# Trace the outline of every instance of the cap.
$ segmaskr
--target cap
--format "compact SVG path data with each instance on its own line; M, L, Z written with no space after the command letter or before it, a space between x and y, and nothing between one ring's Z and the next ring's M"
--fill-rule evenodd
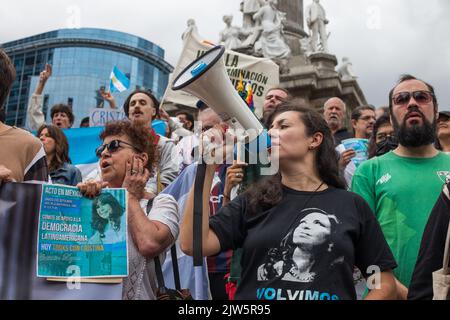
M439 117L443 116L449 118L450 118L450 111L440 111L439 113Z

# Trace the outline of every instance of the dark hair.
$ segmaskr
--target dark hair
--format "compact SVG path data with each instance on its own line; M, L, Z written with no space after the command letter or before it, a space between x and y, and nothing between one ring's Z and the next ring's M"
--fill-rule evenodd
M159 116L159 104L160 104L158 100L154 95L152 91L148 90L137 89L130 94L126 100L123 107L126 115L129 119L129 113L130 103L132 98L135 94L139 94L139 93L147 95L151 100L153 104L156 111L156 116Z
M16 72L14 66L11 61L7 54L0 48L0 108L2 108L11 89L12 85L15 80L16 76Z
M428 88L432 94L433 98L433 103L436 110L438 110L438 105L437 96L436 98L434 87L432 86L428 83L411 75L407 74L403 74L405 75L401 75L395 87L390 91L389 96L389 110L392 115L393 103L393 97L395 89L402 83L407 81L414 80L420 81L424 83Z
M373 133L371 138L369 142L368 149L369 159L371 159L375 157L377 153L377 148L376 137L379 129L384 126L387 125L391 125L390 116L385 114L378 119L374 125Z
M113 136L118 136L123 135L128 137L132 143L136 150L136 152L142 152L148 154L148 162L146 167L151 173L156 160L156 147L154 143L154 138L151 132L151 128L145 126L139 125L134 124L128 120L124 120L120 121L108 122L105 127L103 131L100 135L100 139L103 141L106 137Z
M351 116L351 119L356 121L359 120L362 115L363 111L365 111L367 110L375 112L375 107L370 105L365 105L367 106L361 106L354 109Z
M6 113L5 109L1 106L0 107L0 122L5 122L6 120Z
M51 110L51 119L53 119L56 113L64 113L68 116L70 123L71 127L73 125L75 118L72 110L68 105L62 104L56 104L58 105L54 105Z
M111 220L111 225L114 231L119 231L121 226L121 218L125 210L120 204L114 196L109 193L104 193L99 196L93 201L92 210L92 219L91 226L93 230L97 230L100 234L101 239L105 237L104 233L107 224ZM97 209L99 203L104 204L108 204L111 206L112 212L109 219L105 219L99 216Z
M55 154L49 166L49 171L52 172L57 170L62 167L64 163L71 163L69 156L69 146L68 141L65 135L61 129L54 125L43 124L38 130L36 136L39 138L43 130L47 129L49 137L55 140Z
M282 240L279 246L270 250L269 250L265 268L268 273L269 280L276 274L275 270L270 270L277 262L282 261L284 262L283 266L283 270L280 276L276 275L275 277L282 277L294 267L296 266L293 257L295 251L299 245L294 243L294 233L300 226L302 220L311 214L318 213L327 217L330 222L330 234L327 239L327 241L319 246L314 247L311 254L317 259L325 259L328 261L322 265L324 265L332 267L337 261L337 256L335 252L333 252L334 243L337 241L336 236L338 234L337 230L340 223L336 215L328 213L320 209L314 208L310 208L302 211L298 216L293 226ZM327 256L323 255L328 252Z
M81 127L86 124L89 126L90 121L90 117L86 117L82 119L80 123L80 127Z
M189 113L184 111L179 111L181 112L177 112L176 115L177 116L181 115L185 115L186 116L186 120L190 122L191 122L191 127L187 129L192 131L194 127L194 124L195 120L193 115Z
M315 165L322 181L331 186L340 189L345 189L345 184L339 174L338 157L335 147L333 136L325 120L319 113L314 110L309 108L301 107L294 103L287 103L274 110L267 118L269 126L273 123L275 117L283 113L292 111L298 113L301 120L306 128L306 133L309 137L319 132L323 134L323 140L317 151L315 159ZM259 208L266 210L276 206L281 201L283 196L281 180L282 179L281 172L263 180L255 185L251 186L248 191L248 199L250 199L250 206L253 211L257 212Z
M376 108L376 112L378 110L382 110L384 113L384 115L388 115L389 117L390 113L390 109L387 105L387 107L381 107L377 109Z

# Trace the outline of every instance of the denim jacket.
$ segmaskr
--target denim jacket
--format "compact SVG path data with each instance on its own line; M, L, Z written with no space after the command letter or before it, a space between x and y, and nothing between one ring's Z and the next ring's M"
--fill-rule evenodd
M50 174L51 180L53 184L58 184L71 186L75 186L79 183L82 182L82 176L80 170L73 165L68 163L64 163L63 166L56 170L50 172Z

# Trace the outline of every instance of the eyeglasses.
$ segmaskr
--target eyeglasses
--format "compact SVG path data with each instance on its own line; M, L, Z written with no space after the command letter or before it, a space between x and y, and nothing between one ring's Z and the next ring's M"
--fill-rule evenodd
M429 103L433 100L434 96L434 94L430 92L426 91L416 91L412 92L403 92L396 94L393 98L393 103L396 105L404 105L408 103L412 97L414 98L417 103L424 104Z
M99 159L101 156L101 155L106 148L110 153L113 153L117 151L120 147L125 147L122 145L126 145L130 147L131 147L136 150L139 151L136 147L126 142L119 140L114 140L109 143L101 146L96 149L96 155Z
M359 120L368 121L372 120L376 121L376 117L374 116L367 116L359 118Z
M380 133L376 135L376 140L379 141L384 141L389 138L397 139L396 138L396 137L393 133L391 134L384 133Z

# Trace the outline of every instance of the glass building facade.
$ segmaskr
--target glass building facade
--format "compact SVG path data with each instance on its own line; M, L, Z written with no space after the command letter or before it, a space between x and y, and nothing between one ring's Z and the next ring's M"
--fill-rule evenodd
M126 98L133 89L140 88L150 89L158 98L162 97L168 84L169 74L173 71L173 67L164 60L164 50L151 42L136 36L120 32L100 29L82 28L84 29L65 29L49 32L26 38L2 44L3 48L13 61L17 73L17 77L6 103L6 123L20 127L26 127L26 113L29 100L38 83L40 72L44 70L46 63L52 64L53 75L47 82L44 92L44 110L48 123L50 119L50 110L53 105L61 103L71 106L75 115L74 127L78 127L82 118L89 116L91 109L107 104L102 98L100 94L102 87L109 91L110 74L114 66L127 75L131 82L130 90L120 93L114 93L118 108L122 106Z

